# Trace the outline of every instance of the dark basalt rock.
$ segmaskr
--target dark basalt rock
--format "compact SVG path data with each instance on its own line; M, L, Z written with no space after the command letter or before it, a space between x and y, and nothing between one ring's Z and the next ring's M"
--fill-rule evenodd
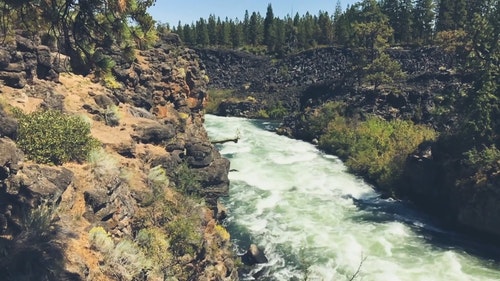
M18 196L20 201L27 203L32 206L36 206L41 203L45 203L54 204L58 202L63 192L66 190L73 180L73 173L69 170L65 168L58 168L33 164L29 165L25 165L21 171L15 176L7 180L7 187L6 192L14 196Z
M138 133L134 138L138 141L144 143L148 143L159 144L164 143L174 137L176 133L175 127L171 124L162 125L160 124L149 124L151 125L146 125L136 128L136 132Z
M249 248L245 254L241 256L241 258L242 262L246 265L253 266L253 265L266 263L269 261L268 260L264 253L262 249L260 249L257 245L253 244L251 244Z
M206 167L211 164L214 159L213 150L214 150L213 146L209 143L187 143L186 146L186 160L189 165L196 168Z

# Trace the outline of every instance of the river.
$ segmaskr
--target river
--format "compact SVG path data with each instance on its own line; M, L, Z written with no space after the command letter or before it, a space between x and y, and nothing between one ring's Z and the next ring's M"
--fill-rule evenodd
M229 216L226 223L238 251L243 252L252 243L260 245L270 262L259 266L241 279L253 281L255 276L260 280L349 280L356 274L355 280L414 281L500 280L500 266L498 262L498 251L489 245L477 243L463 235L443 229L429 217L415 209L410 203L381 198L372 187L359 178L348 173L345 166L338 158L323 153L311 144L281 136L270 131L273 123L237 118L207 115L205 125L211 139L216 140L233 137L238 133L240 137L239 143L228 143L218 146L222 154L231 161L230 184L230 196L224 200Z

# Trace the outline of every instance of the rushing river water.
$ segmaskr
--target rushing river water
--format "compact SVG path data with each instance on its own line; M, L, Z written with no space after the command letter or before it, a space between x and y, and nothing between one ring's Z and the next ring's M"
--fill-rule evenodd
M243 279L251 280L258 275L257 280L350 280L359 268L359 272L354 280L378 280L382 281L401 280L415 281L500 280L500 266L497 252L493 247L475 243L461 235L441 229L437 224L407 203L383 199L364 181L348 173L343 163L333 156L325 155L310 144L280 136L266 129L269 123L245 119L219 117L206 115L206 128L212 140L217 140L232 137L239 132L241 138L238 143L227 143L219 146L221 153L231 161L230 194L225 203L229 213L228 226L235 243L243 252L252 242L262 247L269 260L268 264L261 265Z

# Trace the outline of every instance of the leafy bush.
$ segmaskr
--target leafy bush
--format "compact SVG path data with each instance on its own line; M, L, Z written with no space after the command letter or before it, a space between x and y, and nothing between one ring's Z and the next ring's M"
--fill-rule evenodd
M191 217L179 217L167 225L166 228L169 235L171 246L171 250L175 255L179 256L183 256L187 254L194 257L195 255L201 247L202 243L202 235L200 230L197 226L201 225L199 219L193 216Z
M498 172L500 169L500 150L494 145L488 146L490 147L485 147L481 150L474 148L464 153L464 160L462 161L464 170L464 175L460 176L464 179L460 179L462 183L469 182L477 187L482 186L488 183L488 179L498 176Z
M165 267L171 259L170 254L168 250L169 246L169 242L165 233L161 229L153 227L141 229L138 233L135 239L138 245L142 248L146 255L156 266Z
M46 111L39 111L29 114L24 114L19 111L15 111L19 121L19 126L17 142L19 146L26 154L28 158L36 162L45 164L52 163L58 165L71 161L84 161L92 150L98 146L98 141L91 136L90 128L90 124L86 122L80 117L67 115L59 111L51 110Z
M181 192L186 195L190 195L195 196L201 195L202 189L201 182L200 184L199 178L189 167L186 163L182 163L184 164L179 165L174 175L174 179L176 186L177 190Z
M311 139L318 137L324 134L328 128L329 124L332 120L336 120L344 114L345 108L345 104L340 102L327 102L319 108L308 114L302 116L302 121L304 124L304 133Z
M269 111L269 117L273 119L280 119L284 117L288 112L289 111L285 108L281 102L279 102L267 111Z
M390 189L395 183L402 171L407 156L411 153L423 142L427 140L432 140L436 138L436 132L429 128L421 125L415 125L409 121L398 120L386 121L380 118L373 116L362 122L350 121L342 117L338 117L330 122L326 133L320 138L320 147L328 151L336 154L342 158L347 159L346 164L352 171L366 176L380 187L386 189Z

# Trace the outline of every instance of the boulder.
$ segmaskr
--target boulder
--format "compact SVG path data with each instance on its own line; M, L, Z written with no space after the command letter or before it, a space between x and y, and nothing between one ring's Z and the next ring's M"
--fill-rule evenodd
M459 225L469 229L473 229L483 233L487 233L492 234L499 238L500 234L500 222L498 219L500 216L500 191L497 187L498 185L494 186L490 185L490 186L485 187L474 190L474 196L468 198L468 199L464 204L459 207L457 219Z
M222 196L227 196L229 189L229 181L228 176L230 165L229 159L224 158L216 158L209 166L202 168L196 170L205 193L216 195L217 197Z
M59 73L56 72L52 63L52 58L50 48L42 45L37 47L37 64L36 72L38 78L56 82L60 81L59 80Z
M241 256L241 261L246 265L252 266L256 264L261 264L269 262L263 251L257 245L253 244L251 244L249 248L245 254Z
M8 116L3 116L0 112L0 125L1 123L0 130L0 137L7 137L13 139L15 139L17 135L18 125L18 124L17 120Z
M19 168L21 162L24 157L22 151L18 149L16 145L12 140L5 138L0 138L0 180L3 180L7 178L12 174L16 174Z
M214 150L213 146L209 143L199 142L201 143L190 143L186 144L186 157L187 163L191 166L196 168L200 168L208 166L214 159L213 150Z
M16 38L17 50L23 52L32 52L36 51L36 47L35 43L31 40L27 38L20 36L16 36Z
M159 124L149 124L136 128L136 135L132 137L138 141L144 143L162 144L171 139L175 136L176 132L174 125L170 124L163 125Z
M4 69L8 67L10 62L10 53L9 51L4 49L0 49L0 69Z
M58 202L62 194L73 181L73 173L69 170L65 168L44 166L35 164L25 166L13 177L8 180L7 191L10 195L18 196L20 201L27 203L32 206L35 206L41 203L45 203L54 204Z
M108 96L106 95L101 94L94 96L94 100L98 106L104 109L106 109L109 107L111 107L117 105L117 103L115 103L115 101Z
M16 88L20 88L18 89L24 88L27 82L26 79L26 73L21 73L4 71L0 71L0 80L2 80L5 85L11 87Z
M87 206L92 209L93 212L95 213L104 208L109 202L109 198L105 190L90 190L84 192L84 199Z

